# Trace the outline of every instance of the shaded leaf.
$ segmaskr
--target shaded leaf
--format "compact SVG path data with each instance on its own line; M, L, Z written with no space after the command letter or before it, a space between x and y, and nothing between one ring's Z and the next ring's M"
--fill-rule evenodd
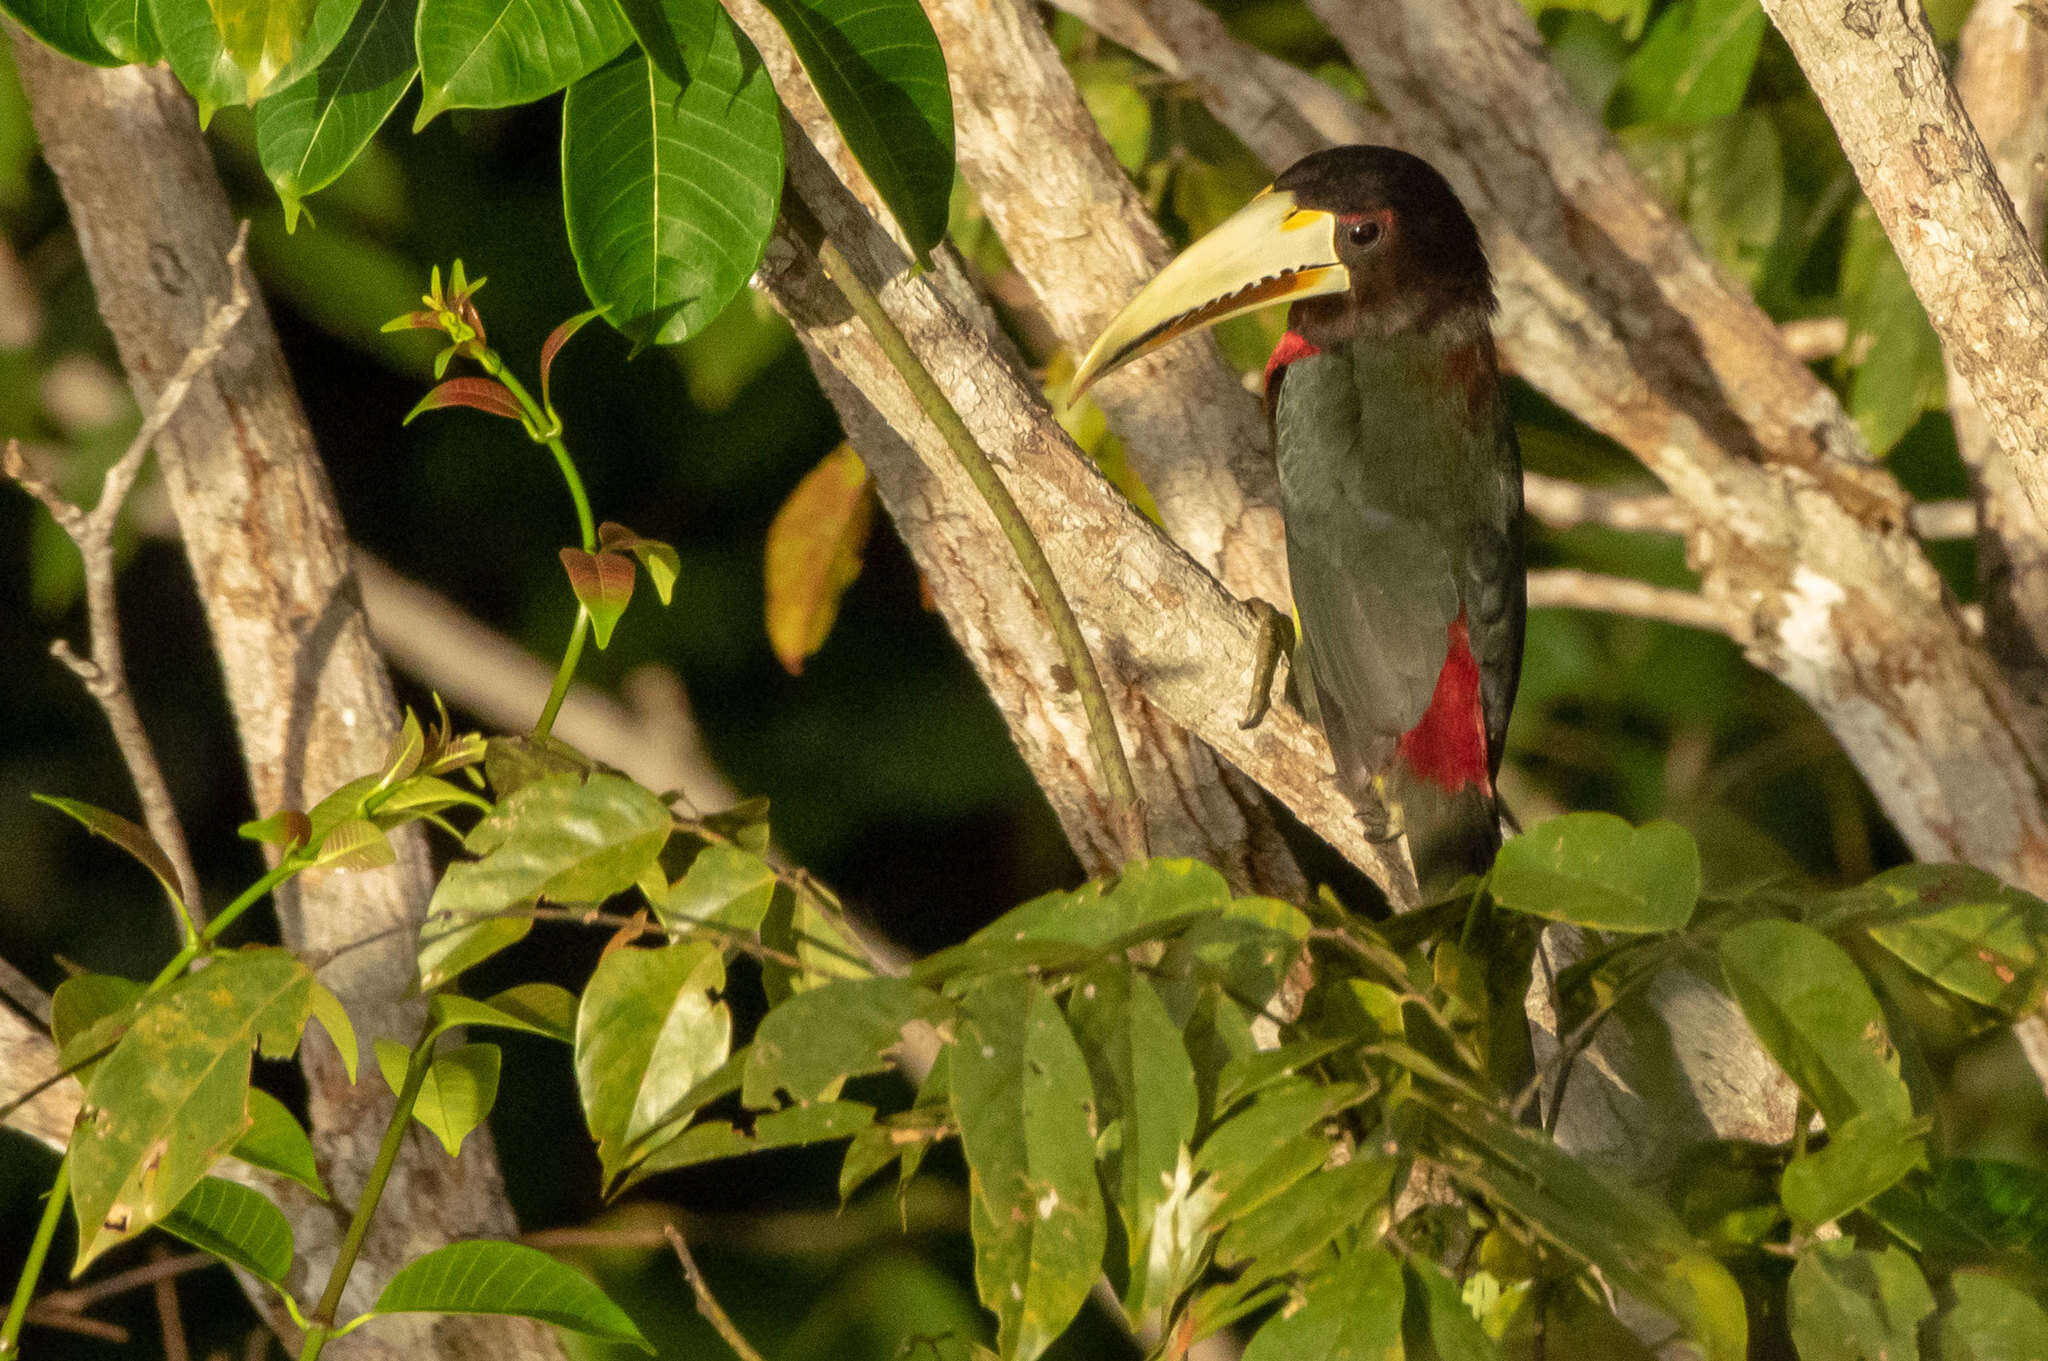
M636 1163L624 1184L628 1187L658 1173L768 1150L850 1138L873 1124L874 1108L857 1102L827 1101L758 1116L751 1130L742 1130L723 1120L694 1124L667 1143L655 1145L642 1162Z
M1793 1159L1784 1171L1780 1192L1785 1207L1802 1226L1817 1226L1847 1214L1891 1187L1924 1160L1924 1141L1914 1129L1896 1123L1880 1112L1856 1116L1838 1129L1831 1129L1828 1143L1818 1151Z
M780 1090L800 1105L833 1098L846 1078L887 1070L891 1065L885 1055L901 1043L903 1027L934 1015L942 1005L937 997L901 979L880 978L842 979L793 995L770 1011L762 1021L749 1048L742 1099L752 1109L773 1108Z
M1871 938L1905 965L1946 990L1996 1012L2010 1022L2036 1008L2048 983L2048 903L1967 865L1920 865L1902 866L1879 875L1842 897L1871 905L1857 914Z
M2048 1313L2040 1301L2010 1282L1978 1273L1958 1272L1948 1282L1956 1302L1940 1320L1938 1333L1940 1361L2035 1361L2048 1356Z
M842 443L801 479L774 517L766 538L765 596L767 630L772 650L788 672L800 675L804 661L821 647L836 618L841 597L861 572L861 557L871 529L875 498L866 467L849 444Z
M442 382L425 395L403 419L407 424L426 411L458 406L467 407L523 423L524 413L508 388L494 379L475 377L463 377Z
M202 126L217 108L259 101L272 87L282 88L314 69L337 47L349 27L362 0L246 0L217 4L212 0L148 0L165 56L199 106Z
M308 1004L310 1015L319 1022L340 1056L350 1083L356 1081L358 1050L354 1028L344 1007L332 991L315 979Z
M1877 1253L1858 1250L1844 1239L1813 1244L1801 1253L1788 1285L1787 1304L1792 1336L1802 1361L1897 1361L1918 1356L1917 1331L1920 1321L1935 1310L1933 1294L1910 1256L1895 1247Z
M921 261L945 234L954 170L954 127L946 64L931 23L916 0L767 0L766 6L778 21L852 152L895 217Z
M592 308L579 313L558 324L549 334L542 347L539 362L543 408L552 412L551 387L551 368L557 356L566 343L590 321L601 315L600 309ZM667 597L664 591L663 598L666 604ZM600 526L601 536L605 526Z
M293 1233L283 1213L260 1192L220 1178L206 1177L163 1219L160 1227L191 1244L280 1287L291 1267L294 1249Z
M88 1055L113 1044L125 1030L145 989L143 983L113 975L87 973L70 976L51 995L51 1032L59 1051L60 1064L68 1070ZM89 1085L95 1064L77 1068L74 1074L81 1085Z
M1859 1113L1871 1112L1901 1126L1912 1118L1911 1102L1879 1006L1860 970L1840 947L1809 927L1776 919L1763 919L1734 928L1721 938L1718 951L1728 986L1763 1045L1829 1123L1838 1129Z
M1755 0L1679 0L1660 14L1645 40L1626 63L1619 88L1616 116L1624 122L1700 123L1731 113L1741 106L1769 21Z
M1893 448L1925 411L1942 409L1946 403L1946 385L1939 339L1878 221L1866 204L1858 203L1851 213L1838 287L1848 325L1848 341L1839 362L1849 373L1847 406L1874 455L1883 456Z
M354 17L332 53L304 76L262 98L255 111L257 150L264 173L282 200L288 232L295 228L304 198L332 184L357 158L395 108L418 71L412 38L419 0L361 0Z
M142 1232L176 1207L248 1126L247 1099L251 1055L259 1048L269 1057L290 1054L309 1014L313 979L290 951L272 948L239 952L215 959L207 969L167 986L141 1012L94 1074L71 1148L73 1206L81 1229L77 1271L117 1244Z
M152 64L162 59L163 50L147 0L82 0L93 36L122 63L143 65Z
M1387 1212L1397 1164L1392 1159L1356 1155L1348 1163L1315 1171L1228 1225L1216 1245L1216 1263L1227 1269L1245 1267L1267 1276L1282 1275L1304 1265L1340 1234L1355 1227L1372 1228L1376 1216Z
M632 560L611 552L588 553L576 548L566 547L560 550L560 559L576 597L590 616L596 643L600 649L607 647L614 628L630 602L636 575Z
M620 0L622 8L640 46L659 71L677 85L687 85L692 78L694 64L704 59L714 39L715 17L721 8L714 0Z
M1573 813L1541 823L1503 845L1489 883L1496 902L1514 911L1594 929L1627 932L1676 930L1687 923L1697 902L1701 885L1699 853L1691 835L1676 824L1657 821L1636 829L1611 813Z
M76 60L98 66L117 66L125 63L122 58L113 54L93 31L92 16L95 7L84 0L8 0L3 9L44 44Z
M109 841L126 851L151 871L173 903L182 907L183 899L178 884L178 875L168 856L147 829L109 811L72 799L41 794L32 794L35 801L69 815L94 835Z
M640 346L684 340L710 322L743 287L763 256L778 206L782 179L782 144L777 102L767 71L746 38L721 11L714 14L712 38L687 85L679 86L644 56L633 52L572 86L563 110L563 195L570 243L586 293L610 323Z
M633 37L615 0L421 0L414 33L422 77L423 96L414 126L416 131L448 108L501 107L532 102L567 86L621 53Z
M272 1171L296 1181L321 1198L326 1200L328 1193L319 1175L309 1136L290 1111L273 1096L259 1088L251 1088L248 1094L248 1112L251 1123L232 1146L231 1155L250 1165Z
M579 1272L530 1247L508 1242L474 1241L453 1244L428 1253L406 1264L388 1281L374 1308L375 1315L415 1312L462 1314L507 1314L532 1318L565 1329L604 1340L632 1344L652 1354L654 1350L630 1319L603 1291Z
M522 919L490 919L490 914L516 908L539 897L558 902L595 902L630 888L661 851L673 824L668 808L652 794L622 777L600 774L585 780L573 775L552 775L525 785L507 797L471 831L464 845L483 858L451 866L435 891L421 935L420 964L422 989L433 989L484 957L523 937L530 923Z
M482 1001L443 992L430 999L429 1014L436 1031L457 1026L491 1026L518 1030L573 1044L577 997L557 984L531 983L511 988Z
M1300 1307L1280 1314L1259 1329L1244 1352L1244 1361L1390 1361L1401 1356L1404 1285L1400 1264L1387 1249L1375 1246L1351 1252L1333 1269L1310 1283Z
M725 984L720 950L710 945L682 944L650 950L622 949L603 957L584 992L578 1015L575 1050L579 1095L608 1181L620 1170L634 1141L665 1123L693 1086L725 1064L731 1043L731 1014L711 993Z
M1408 1290L1404 1329L1407 1352L1418 1361L1499 1361L1503 1353L1475 1318L1460 1289L1436 1264L1420 1258L1410 1258L1403 1264Z
M451 1158L459 1155L463 1140L486 1118L495 1101L502 1060L499 1047L486 1043L471 1043L436 1052L422 1082L413 1111L414 1118L437 1137ZM380 1071L395 1094L403 1088L410 1057L408 1047L392 1041L378 1040L375 1049Z
M971 1174L971 1220L978 1292L997 1317L1004 1357L1032 1361L1064 1331L1081 1307L1102 1265L1106 1233L1088 1116L1091 1099L1086 1061L1052 998L1034 980L1000 975L979 982L965 994L957 1042L950 1051L952 1104Z

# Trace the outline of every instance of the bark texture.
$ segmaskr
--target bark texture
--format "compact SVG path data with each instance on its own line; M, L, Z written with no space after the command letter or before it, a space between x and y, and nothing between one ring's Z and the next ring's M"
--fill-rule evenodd
M399 724L387 677L369 640L350 577L344 533L268 317L257 301L157 442L158 456L214 640L243 747L254 808L305 807L340 783L381 766ZM13 45L44 151L68 202L99 302L144 410L193 345L212 303L230 293L225 257L235 229L191 102L166 69L89 69L22 39ZM323 973L364 1037L413 1037L424 1011L405 995L412 974L409 927L419 919L432 883L422 840L396 836L400 861L388 870L306 876L280 895L280 916L289 945L317 952L387 932L383 943L349 951ZM344 1304L352 1312L366 1307L391 1271L420 1252L457 1238L516 1232L487 1136L453 1161L417 1126L401 1158ZM342 1205L352 1205L373 1159L393 1098L373 1076L351 1087L330 1045L311 1039L304 1057L313 1137L323 1173ZM400 1316L341 1340L351 1356L398 1357L430 1347L450 1355L560 1356L546 1330L513 1320ZM287 1204L299 1246L293 1286L317 1292L345 1227L345 1212L303 1199Z

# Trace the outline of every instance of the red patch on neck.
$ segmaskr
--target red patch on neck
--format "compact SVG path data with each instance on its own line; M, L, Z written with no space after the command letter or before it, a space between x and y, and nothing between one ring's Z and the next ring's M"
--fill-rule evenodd
M1471 784L1490 794L1491 788L1485 725L1480 697L1478 666L1471 651L1466 614L1462 611L1449 627L1449 648L1430 703L1419 723L1399 739L1399 755L1414 773L1454 793Z
M1264 381L1266 388L1270 391L1279 372L1294 361L1320 353L1320 349L1298 333L1290 329L1284 333L1265 365Z
M1469 410L1476 416L1482 413L1490 403L1497 378L1497 359L1491 333L1483 333L1475 341L1450 352L1446 357L1446 367L1449 380L1464 393Z

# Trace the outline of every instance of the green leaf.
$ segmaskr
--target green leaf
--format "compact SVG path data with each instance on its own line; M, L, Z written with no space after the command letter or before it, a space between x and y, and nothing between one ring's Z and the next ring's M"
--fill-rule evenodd
M307 1133L288 1109L274 1097L259 1088L251 1088L248 1095L248 1110L251 1122L230 1150L231 1155L250 1165L275 1172L294 1180L325 1200L328 1193L318 1173L314 1153Z
M751 1109L772 1109L779 1089L801 1104L834 1098L845 1079L890 1068L886 1055L901 1042L903 1029L914 1021L932 1017L941 1005L937 997L901 979L875 978L838 980L793 995L770 1011L760 1024L748 1053L741 1100Z
M182 909L184 905L178 882L178 875L168 856L147 829L116 814L79 801L56 796L32 794L33 800L71 816L93 834L117 845L143 864L155 876L172 903Z
M1387 1249L1375 1246L1351 1252L1332 1270L1311 1282L1299 1308L1283 1312L1260 1328L1244 1351L1244 1361L1394 1361L1402 1355L1402 1321L1405 1292L1400 1264Z
M1627 123L1701 123L1735 112L1743 100L1769 21L1755 0L1681 0L1663 11L1625 67L1618 95L1617 119Z
M350 25L329 57L305 76L269 94L255 108L258 156L264 172L283 202L287 231L294 229L304 198L332 184L354 162L398 104L418 71L412 39L419 0L362 0Z
M715 0L621 0L621 6L640 46L659 71L677 85L685 85L692 79L694 67L703 60L713 41L716 18L721 9Z
M119 66L124 60L112 53L94 33L92 25L93 6L85 0L8 0L2 8L44 44L76 60L98 66Z
M1435 1263L1413 1256L1404 1263L1404 1273L1408 1286L1408 1303L1404 1325L1407 1352L1422 1361L1501 1361L1502 1351L1475 1318L1460 1289Z
M601 649L607 647L616 624L630 602L637 572L630 558L607 552L590 553L571 547L560 549L560 558L576 598L590 616L597 645Z
M1782 1202L1795 1219L1808 1229L1831 1221L1855 1210L1893 1185L1922 1162L1926 1151L1920 1133L1876 1112L1854 1117L1838 1129L1831 1129L1827 1144L1819 1150L1794 1159L1784 1170L1780 1191Z
M2010 1023L2036 1008L2048 983L2048 903L1967 865L1909 865L1882 873L1852 892L1856 899L1885 903L1860 918L1872 939L1907 966L1944 989L1994 1011Z
M665 903L656 903L657 916L677 937L686 934L689 925L697 923L718 924L742 931L757 931L768 914L776 887L776 873L757 855L730 844L714 843L702 848L682 878L669 889Z
M1801 1253L1787 1288L1787 1304L1791 1333L1801 1361L1898 1361L1919 1356L1917 1333L1919 1322L1935 1310L1933 1294L1910 1256L1894 1246L1879 1253L1857 1250L1846 1239L1814 1244Z
M214 0L149 0L156 27L172 69L198 103L202 126L217 108L258 101L272 88L282 88L310 72L341 43L362 0L245 0L216 4Z
M742 288L762 258L780 201L782 147L777 100L765 67L745 36L720 12L714 16L712 39L688 84L680 86L644 56L631 53L573 85L564 106L562 143L563 193L569 240L586 293L611 324L639 345L681 342L710 322Z
M93 1075L71 1148L73 1204L81 1234L76 1272L112 1247L135 1236L173 1210L219 1158L228 1152L248 1125L248 1076L253 1051L280 1058L292 1052L309 1012L313 978L289 951L274 948L244 951L217 958L204 970L168 986L147 1005Z
M1887 455L1925 411L1942 409L1946 403L1946 387L1940 343L1875 214L1860 202L1851 212L1847 241L1844 246L1837 293L1843 299L1849 337L1839 363L1849 374L1847 406L1874 455Z
M1936 1209L1967 1226L1980 1245L2036 1260L2048 1259L2048 1174L2034 1167L1988 1159L1949 1158L1939 1162L1928 1199Z
M1315 1171L1227 1226L1216 1245L1216 1264L1226 1269L1247 1268L1268 1277L1286 1274L1305 1264L1346 1229L1372 1225L1376 1214L1387 1210L1397 1165L1393 1159L1354 1155L1349 1163Z
M390 1279L374 1307L377 1315L411 1312L455 1314L505 1314L527 1317L602 1340L630 1344L654 1352L631 1320L601 1289L577 1271L532 1248L508 1242L472 1241L445 1246L409 1262Z
M318 1021L336 1048L351 1084L355 1081L358 1064L358 1050L356 1036L347 1012L334 993L316 980L312 985L308 1008L312 1018Z
M900 225L921 262L945 234L954 168L954 126L945 60L934 31L917 0L766 0L851 150Z
M162 1228L187 1242L280 1287L293 1262L294 1240L290 1225L281 1211L260 1192L220 1178L206 1177L162 1220Z
M574 994L555 984L532 983L519 985L481 1001L446 992L436 994L429 1002L429 1014L436 1031L458 1026L490 1026L518 1030L573 1044L577 1000Z
M665 1122L692 1087L724 1064L731 1046L730 1012L711 993L725 984L722 957L716 946L684 943L651 950L621 949L603 957L585 990L578 1015L575 1052L579 1094L608 1181L625 1166L630 1145Z
M1146 1266L1158 1211L1168 1195L1174 1170L1195 1136L1199 1107L1193 1068L1178 1030L1149 981L1121 961L1107 961L1079 979L1069 1001L1068 1015L1093 1079L1100 1142L1107 1150L1105 1172L1124 1222L1131 1285L1126 1304L1135 1316L1148 1308L1150 1285Z
M144 65L152 64L162 59L163 51L147 0L83 0L83 7L94 37L122 63Z
M488 378L464 377L443 381L419 400L403 419L402 424L409 424L418 416L428 411L456 407L466 407L524 424L525 413L506 385ZM578 550L564 549L564 555L576 551L582 559L591 556ZM629 596L631 581L629 568L625 590ZM577 568L570 568L572 582L577 581Z
M1210 1190L1220 1193L1211 1221L1219 1226L1256 1210L1327 1163L1334 1144L1320 1127L1330 1117L1367 1096L1367 1089L1355 1083L1318 1083L1294 1077L1273 1085L1212 1131L1196 1152L1195 1169L1210 1176Z
M360 870L384 868L395 863L396 852L383 829L370 819L357 817L338 822L320 841L318 853L309 868L340 870Z
M413 1117L439 1139L451 1158L457 1156L467 1135L486 1119L495 1101L502 1060L499 1047L486 1043L471 1043L437 1052L427 1070L415 1102ZM374 1049L381 1073L394 1093L401 1091L411 1056L407 1047L394 1041L378 1040Z
M60 1065L70 1069L92 1053L111 1046L126 1029L146 988L140 982L112 975L85 973L67 978L52 994L51 1015L52 1036L58 1046ZM76 1068L74 1075L80 1084L89 1087L96 1062Z
M420 0L415 32L424 95L414 124L415 132L448 108L501 107L532 102L566 87L614 58L632 41L632 33L615 0Z
M2039 1300L2007 1281L1973 1272L1957 1272L1949 1281L1955 1304L1941 1319L1938 1332L1940 1361L2035 1361L2048 1356L2048 1312Z
M800 1146L849 1138L873 1124L874 1108L858 1102L827 1101L761 1115L750 1130L740 1130L727 1121L710 1121L691 1126L669 1142L655 1146L642 1162L635 1164L623 1186L630 1186L658 1173L777 1148Z
M1860 970L1840 947L1809 927L1774 918L1747 922L1724 935L1718 949L1726 982L1761 1043L1832 1127L1840 1128L1857 1114L1871 1112L1901 1126L1912 1118L1911 1102L1879 1006Z
M565 903L596 902L632 887L647 866L654 863L672 828L672 815L656 796L623 777L600 774L586 780L574 775L553 775L522 787L507 797L471 831L464 845L482 859L452 865L435 891L421 932L420 967L422 989L434 989L475 963L524 936L531 923L523 919L492 919L490 915L531 903L536 897Z
M1496 902L1511 910L1592 929L1626 932L1667 931L1684 927L1697 903L1702 879L1698 851L1691 835L1676 824L1658 821L1636 829L1611 813L1573 813L1541 823L1504 845L1492 873L1491 888Z
M248 821L238 825L237 836L262 844L273 845L285 851L293 850L307 843L311 835L311 821L304 812L294 809L280 809L264 819Z
M615 522L606 521L598 527L600 548L613 553L630 552L646 570L661 602L666 606L671 602L674 585L681 571L680 556L672 546L662 541L645 538ZM578 324L597 315L594 310L572 320Z
M1002 1355L1015 1361L1032 1361L1061 1334L1079 1310L1101 1268L1107 1233L1095 1170L1089 1112L1092 1103L1086 1062L1055 1002L1035 980L998 975L978 983L964 995L964 1013L951 1054L952 1102L971 1176L970 1216L980 1297L997 1316Z

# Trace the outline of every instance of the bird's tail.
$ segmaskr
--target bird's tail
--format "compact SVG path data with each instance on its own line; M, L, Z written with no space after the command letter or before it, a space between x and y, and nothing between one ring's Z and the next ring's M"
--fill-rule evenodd
M1406 836L1420 891L1425 901L1444 894L1466 875L1485 874L1501 845L1498 804L1489 783L1470 783L1454 790L1435 779L1420 776L1402 760L1396 760L1383 781L1387 800Z

